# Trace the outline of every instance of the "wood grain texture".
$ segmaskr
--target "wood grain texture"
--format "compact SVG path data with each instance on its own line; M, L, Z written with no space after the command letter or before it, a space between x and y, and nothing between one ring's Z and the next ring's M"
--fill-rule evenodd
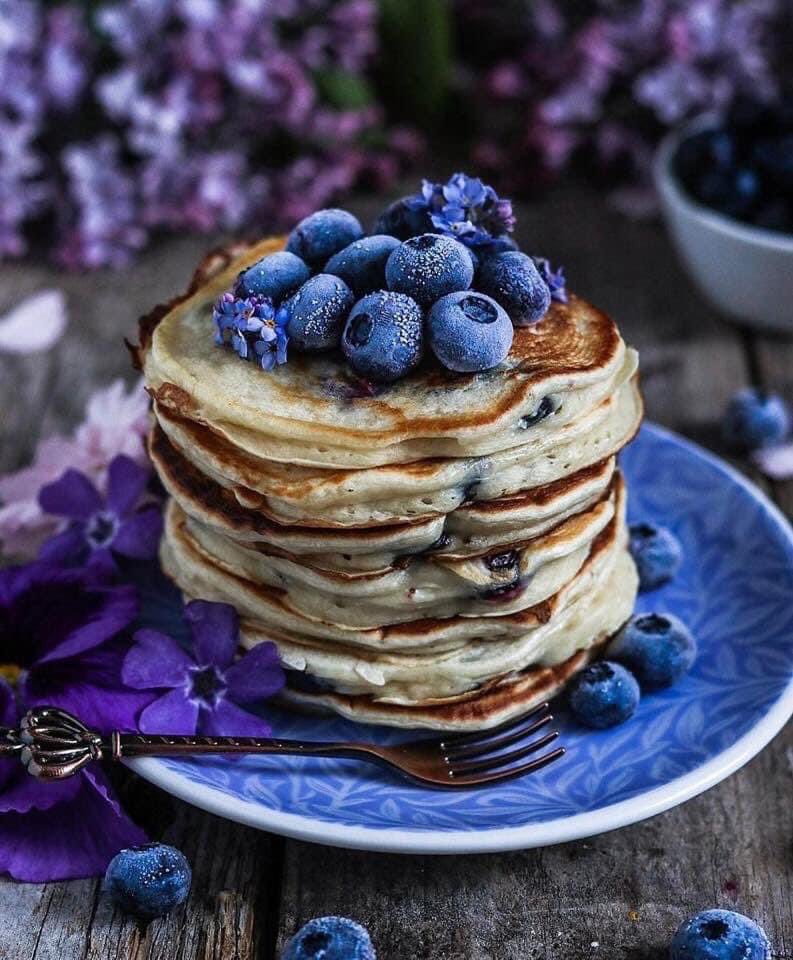
M788 730L746 768L703 796L645 823L589 840L533 851L474 857L405 857L336 850L277 839L210 817L132 779L124 789L124 802L151 834L184 849L194 868L194 885L187 906L143 929L114 911L95 880L45 885L0 884L0 960L231 960L271 960L305 920L326 913L350 915L369 925L381 960L585 960L649 960L665 956L670 934L687 913L716 904L740 910L762 921L773 940L776 960L793 959L793 732ZM569 188L518 214L520 240L527 251L564 263L573 288L615 315L628 339L640 349L648 416L721 452L717 427L724 404L737 387L753 381L793 398L793 344L746 334L722 321L689 285L658 225L633 223L605 209L599 197L582 188ZM118 375L133 380L120 339L131 331L138 314L182 287L212 239L188 238L160 243L128 271L81 276L54 274L49 267L28 263L0 268L0 311L36 289L57 284L67 293L71 322L65 338L51 354L14 359L0 355L0 470L25 463L40 435L73 429L90 392ZM793 484L765 485L793 513ZM352 206L368 225L383 203L367 199Z

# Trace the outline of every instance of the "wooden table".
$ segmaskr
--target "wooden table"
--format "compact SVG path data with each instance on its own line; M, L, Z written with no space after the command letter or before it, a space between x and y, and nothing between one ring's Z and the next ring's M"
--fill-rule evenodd
M194 868L194 883L188 907L144 928L113 910L95 880L39 885L0 884L0 959L7 960L254 958L277 958L286 939L307 919L328 913L352 916L369 926L381 960L525 960L531 958L642 960L665 956L671 934L685 914L717 904L757 917L770 934L777 958L793 957L793 737L789 728L744 769L706 794L647 822L586 841L502 855L451 857L382 855L325 848L270 836L209 816L138 781L131 782L124 800L152 834L184 850ZM659 225L632 223L608 211L597 194L570 187L519 213L519 237L526 249L565 263L572 287L616 316L626 338L641 351L648 416L718 450L717 425L724 403L737 388L752 381L780 391L793 401L793 345L731 328L697 295L678 265ZM48 355L17 359L0 356L1 468L24 464L40 434L72 428L91 389L119 375L132 379L120 337L131 332L138 313L182 287L208 241L189 238L159 243L126 272L55 276L48 265L29 262L0 268L0 310L42 286L60 285L68 295L71 323L64 340ZM793 512L793 484L764 485L782 507ZM368 220L378 205L366 200L352 206Z

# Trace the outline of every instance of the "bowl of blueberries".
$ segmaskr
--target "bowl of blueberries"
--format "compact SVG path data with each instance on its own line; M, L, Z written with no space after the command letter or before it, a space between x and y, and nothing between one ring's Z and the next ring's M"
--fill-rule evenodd
M725 115L703 114L670 134L661 143L655 160L655 179L666 223L679 253L693 280L708 298L733 319L760 328L793 335L793 108L793 95L772 106L738 99Z

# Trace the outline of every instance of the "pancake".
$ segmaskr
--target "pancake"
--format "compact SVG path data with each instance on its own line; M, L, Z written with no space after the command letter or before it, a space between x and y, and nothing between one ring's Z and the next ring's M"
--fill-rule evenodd
M330 685L335 692L351 695L369 695L380 701L401 704L420 704L465 693L493 680L536 665L551 666L564 661L578 649L588 647L596 637L616 631L629 616L635 599L636 576L632 561L624 548L620 547L601 556L559 593L558 608L551 619L526 629L517 637L497 639L481 638L441 650L419 651L359 651L334 645L312 644L303 639L272 632L258 622L245 620L241 627L244 647L269 640L275 641L284 665Z
M556 437L548 435L486 457L466 458L434 458L407 464L359 470L319 470L258 460L231 447L214 433L156 406L157 421L171 443L182 455L219 484L231 488L242 506L254 507L273 522L333 526L374 526L450 513L465 502L498 499L558 480L613 455L634 435L641 417L641 399L633 376L635 363L626 363L626 379L619 384L615 393L581 418L560 428Z
M280 699L297 709L328 710L369 723L454 730L491 727L556 693L631 615L638 577L627 549L626 490L614 458L637 431L642 415L635 351L626 347L612 319L572 293L531 327L517 327L508 357L496 368L474 374L454 374L427 356L413 372L391 384L377 385L353 376L339 352L299 353L267 374L213 343L212 304L247 266L284 245L279 238L212 254L201 266L187 292L141 319L139 346L131 348L152 399L151 460L169 496L160 554L163 569L187 597L231 603L240 614L242 646L274 641L289 679Z
M588 509L603 496L613 477L614 459L609 457L577 473L508 498L465 504L449 515L410 520L400 524L367 528L317 528L284 524L267 519L261 512L241 505L231 492L200 472L172 446L162 430L155 426L149 440L149 454L168 493L190 517L241 543L263 543L294 556L310 556L313 564L335 569L382 569L403 557L432 549L437 555L458 558L472 556L535 537L577 513Z
M594 639L589 647L578 651L562 663L549 667L532 667L514 676L488 684L466 696L449 698L427 703L406 705L386 703L365 695L351 696L328 691L303 690L290 685L291 671L287 671L287 685L278 697L283 705L308 713L337 714L359 723L384 725L405 729L423 729L437 731L463 732L489 729L524 715L536 706L551 699L558 694L572 677L597 655L610 639L610 635L606 633Z
M275 459L262 437L287 442L294 453L281 459L321 466L372 466L373 454L379 464L407 462L429 456L474 456L491 451L494 437L499 450L522 443L547 396L555 419L568 403L574 416L610 394L613 381L624 365L626 348L612 319L574 295L567 304L554 303L540 325L516 329L512 348L503 365L475 376L454 374L429 364L382 390L350 382L333 354L297 354L268 377L257 375L229 351L218 352L208 327L212 302L233 283L239 271L283 245L282 240L270 240L254 245L209 278L155 321L149 316L141 326L141 346L135 351L150 389L160 405L219 430L229 429L234 444L266 459ZM351 452L343 464L333 463L334 447ZM574 397L578 390L594 390L582 407ZM254 450L234 430L248 431ZM453 449L444 448L445 441L452 441Z
M291 607L304 615L348 627L400 622L432 616L438 617L503 614L530 606L548 597L546 588L564 574L553 575L552 571L580 567L591 544L614 515L614 493L588 510L564 521L543 536L524 542L513 542L506 553L457 559L432 554L406 557L399 563L373 571L335 571L308 564L304 560L242 545L188 518L185 530L195 544L224 569L237 573L256 583L283 589ZM179 509L173 502L169 508L180 522Z
M237 569L227 569L193 539L188 531L186 518L171 508L168 513L160 554L163 568L186 595L233 604L240 614L283 634L315 639L327 646L337 643L376 650L436 649L453 646L473 639L521 636L529 628L550 620L562 601L564 582L557 584L557 591L541 602L527 608L500 615L479 615L426 618L405 622L362 627L346 626L333 621L308 617L296 610L285 590L246 579ZM614 517L592 543L584 562L573 576L581 581L627 540L624 519L624 498L621 498Z

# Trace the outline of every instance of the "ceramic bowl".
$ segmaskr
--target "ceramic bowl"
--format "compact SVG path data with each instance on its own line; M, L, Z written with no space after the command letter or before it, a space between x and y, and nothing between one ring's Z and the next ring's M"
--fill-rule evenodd
M654 165L654 175L664 217L673 241L688 272L704 295L726 314L744 324L793 336L793 236L748 225L700 204L688 194L674 173L672 160L680 143L693 134L718 125L719 119L712 115L699 117L667 135L658 148Z

